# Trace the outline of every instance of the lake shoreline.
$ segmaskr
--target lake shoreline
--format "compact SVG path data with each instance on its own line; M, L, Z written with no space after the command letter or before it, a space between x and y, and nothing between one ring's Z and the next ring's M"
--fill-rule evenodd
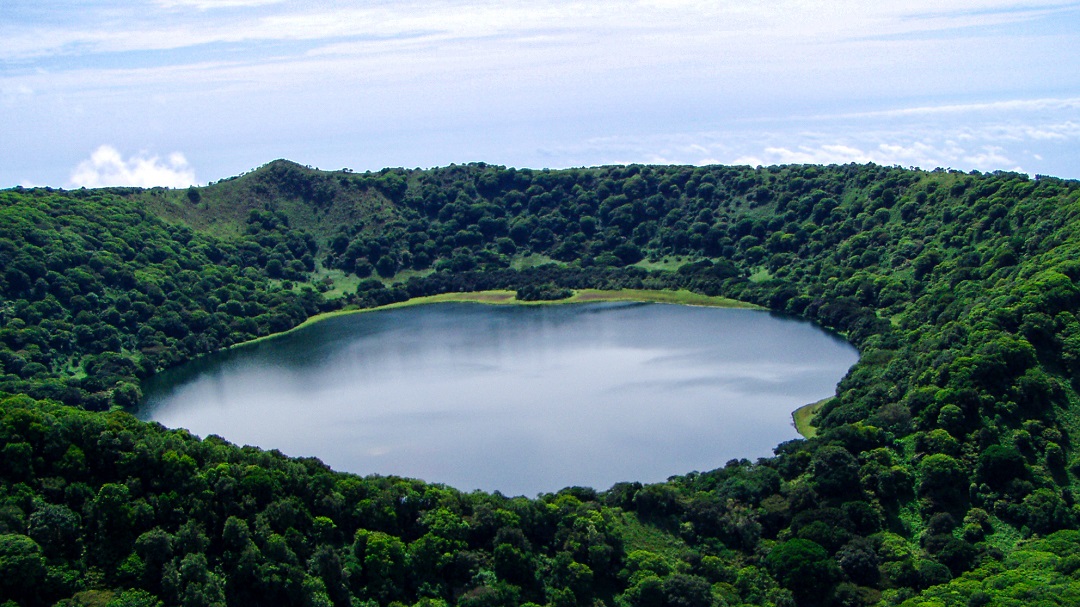
M525 301L516 299L516 292L511 290L495 290L447 293L413 298L400 302L369 308L348 308L314 315L288 330L263 336L228 346L226 350L240 348L283 336L323 321L342 316L440 303L475 303L491 305L521 305L526 306L613 302L628 302L661 303L692 306L758 310L768 310L762 306L719 296L709 296L685 290L620 289L616 290L581 289L573 291L572 297L556 300Z

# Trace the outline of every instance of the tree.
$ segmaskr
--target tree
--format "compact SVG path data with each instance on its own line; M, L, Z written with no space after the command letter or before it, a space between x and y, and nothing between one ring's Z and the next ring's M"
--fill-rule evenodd
M0 597L5 597L23 604L37 604L36 598L43 582L46 571L46 563L40 546L29 537L18 534L0 534Z
M41 546L46 556L71 558L77 556L81 550L80 534L81 526L80 516L66 506L46 503L40 503L29 518L28 533L31 538Z
M117 386L113 392L113 403L117 406L126 410L134 410L142 400L142 393L137 385L129 382L124 382Z
M804 539L792 539L778 545L766 556L765 562L770 571L782 586L792 591L800 605L815 605L825 602L830 591L839 574L837 567L824 548L815 542Z
M382 601L394 600L402 593L405 576L405 547L399 538L382 532L359 530L356 535L353 545L354 554L361 560L364 582L367 594Z
M986 484L992 489L998 491L1003 491L1011 480L1019 478L1026 478L1028 473L1025 459L1015 447L997 444L990 446L980 455L977 470L977 477L979 481Z
M840 549L836 556L839 565L848 578L860 585L868 586L875 585L879 579L879 569L880 561L873 545L868 539L860 537L852 540Z
M923 458L919 465L921 480L919 487L919 494L931 498L945 507L951 507L961 502L967 494L968 484L968 476L961 463L951 456L943 454L934 454Z
M859 493L860 484L858 463L848 450L838 446L824 446L817 450L811 461L811 470L813 474L815 487L819 493L828 496L841 496Z
M705 579L698 576L676 573L664 579L661 585L664 598L664 606L669 607L710 607L713 603L710 584Z
M154 595L143 590L125 590L107 603L106 607L162 607L163 603Z

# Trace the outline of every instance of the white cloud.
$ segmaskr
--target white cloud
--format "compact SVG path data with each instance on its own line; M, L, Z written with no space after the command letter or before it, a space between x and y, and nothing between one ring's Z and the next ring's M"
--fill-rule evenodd
M837 115L816 116L815 118L833 119L840 118L888 118L922 116L942 114L969 114L975 112L1000 112L1074 110L1080 109L1080 96L1070 98L1053 98L1008 100L982 103L956 104L902 108L878 111L849 113Z
M831 144L805 144L792 147L766 147L762 152L740 156L731 161L732 164L766 165L783 164L827 164L866 163L871 162L882 165L914 166L929 169L940 167L987 170L1019 170L1016 162L1007 156L1004 148L989 145L972 148L964 148L952 141L929 141L909 140L901 141L864 142L860 144L841 143Z
M1020 119L1025 116L1013 116L1014 123L950 124L946 122L917 123L906 120L888 127L855 121L813 122L814 130L760 125L721 131L660 134L642 137L597 137L554 152L553 156L578 156L597 159L602 163L630 158L637 162L658 162L680 164L725 164L748 165L873 163L930 169L938 167L984 171L1041 169L1044 157L1031 147L1048 141L1055 145L1065 145L1080 138L1080 126L1070 121L1025 124Z
M793 150L785 147L766 147L762 156L775 160L769 164L836 164L852 162L865 163L871 161L871 155L864 151L846 144L828 144L815 147L804 145ZM736 159L733 164L749 164L745 158Z
M90 158L79 163L71 173L70 181L71 187L86 187L91 188L113 186L153 187L158 186L178 188L193 185L195 181L195 173L182 153L174 152L163 161L159 156L144 153L124 159L118 150L108 145L102 145L92 153Z
M760 152L739 156L730 161L731 164L747 164L752 166L782 164L820 164L873 163L889 166L917 167L931 169L939 167L988 171L1001 170L1024 171L1006 148L989 144L961 145L956 141L949 139L940 140L930 137L926 139L906 138L897 134L890 134L893 139L876 141L866 140L854 143L816 144L808 143L790 147L775 146L766 148Z
M555 153L605 159L635 158L638 163L653 156L677 164L746 164L751 165L872 163L931 169L938 167L983 171L1006 170L1043 172L1073 176L1076 172L1062 171L1061 162L1048 171L1051 163L1068 156L1080 137L1080 123L1073 119L1080 98L1047 98L1031 100L1014 100L906 109L860 115L836 114L808 118L791 117L778 120L754 120L729 123L728 128L711 131L655 134L651 136L595 137Z
M932 43L859 41L858 34L892 35L1020 21L1054 3L1029 0L958 0L943 10L935 0L874 3L844 0L822 4L799 0L753 1L643 0L632 2L561 0L509 4L471 0L402 1L394 2L279 4L252 12L175 14L151 8L137 12L124 8L95 11L73 23L0 25L0 61L56 63L48 74L35 77L23 69L10 70L9 78L47 94L52 90L72 98L107 87L132 98L146 96L146 89L167 86L203 91L230 87L256 91L260 99L298 90L313 97L343 96L424 81L476 82L499 96L520 82L532 85L531 98L543 96L542 83L631 99L685 89L681 99L697 96L743 97L755 101L786 98L792 90L810 90L826 81L831 94L839 98L898 93L912 97L910 73L919 75L923 88L944 96L957 78L952 70L943 78L935 67L946 62ZM261 4L269 0L158 0L158 6L204 8ZM985 43L959 42L947 61L966 65L972 52L986 55ZM990 79L976 64L964 78ZM209 52L208 45L228 44L228 52ZM414 85L399 96L416 97ZM964 105L932 111L965 111ZM905 57L904 65L893 65L896 57ZM1023 72L1022 66L1012 66L1010 74ZM918 114L926 109L900 110Z
M839 0L827 3L786 0L764 2L649 0L636 2L563 0L507 4L469 0L380 2L346 5L304 3L300 9L280 0L156 0L163 12L144 9L116 9L88 13L80 26L0 27L6 43L0 57L15 58L106 52L174 49L221 42L320 40L330 42L343 37L391 38L423 31L439 37L468 38L498 36L504 39L530 37L543 30L562 30L592 37L602 33L653 34L653 50L687 41L697 49L702 42L721 42L730 52L748 46L756 51L779 43L804 49L806 44L844 44L968 28L1014 25L1070 6L1066 3L1025 0L981 0L955 1L945 10L937 0L917 0L901 3L867 3L861 0ZM198 18L216 8L260 7L278 5L256 14L230 15L229 19ZM176 9L194 9L199 12L190 19L177 18Z

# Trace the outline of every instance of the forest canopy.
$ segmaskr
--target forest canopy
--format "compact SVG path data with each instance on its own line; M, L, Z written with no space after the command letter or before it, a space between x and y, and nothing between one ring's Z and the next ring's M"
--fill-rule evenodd
M368 173L322 172L282 160L204 188L0 191L0 600L22 605L175 605L494 606L719 607L729 605L1062 605L1075 603L1078 590L1080 379L1080 183L1052 178L859 165L750 167L619 166L560 170L511 169L481 164ZM136 421L141 379L197 356L290 328L321 311L381 305L423 295L496 288L515 290L521 299L560 299L581 288L683 289L738 299L805 318L840 333L860 349L861 358L816 417L817 437L778 445L771 458L732 461L716 471L678 471L666 483L567 489L532 499L462 492L418 480L337 473L318 463Z

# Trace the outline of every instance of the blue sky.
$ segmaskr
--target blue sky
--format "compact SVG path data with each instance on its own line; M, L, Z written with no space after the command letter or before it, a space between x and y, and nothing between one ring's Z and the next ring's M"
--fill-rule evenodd
M1080 179L1080 2L1004 0L906 1L698 0L481 2L465 0L434 2L289 2L276 0L2 1L0 24L0 186L204 185L282 157L326 169L376 170L386 166L424 167L478 161L533 169L623 163L744 164L875 162L890 165L1027 172Z

